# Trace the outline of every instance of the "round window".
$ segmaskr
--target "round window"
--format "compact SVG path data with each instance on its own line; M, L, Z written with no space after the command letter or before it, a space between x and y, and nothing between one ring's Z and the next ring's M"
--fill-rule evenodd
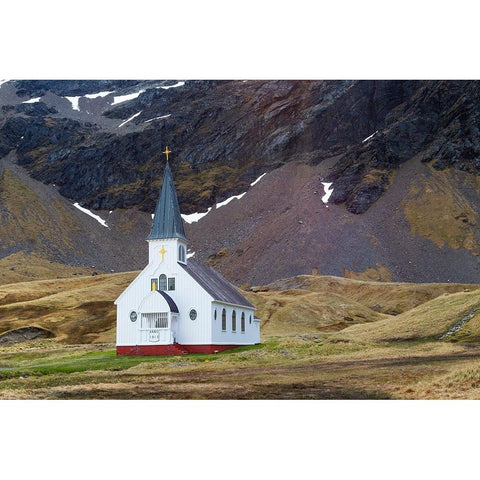
M193 322L197 317L197 311L195 309L191 309L189 313L190 318Z
M133 323L134 322L137 320L137 313L134 311L133 310L130 314L130 319Z

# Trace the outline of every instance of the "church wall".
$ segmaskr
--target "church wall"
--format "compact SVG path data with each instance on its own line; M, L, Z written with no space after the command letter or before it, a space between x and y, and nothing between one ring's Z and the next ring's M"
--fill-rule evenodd
M125 293L118 302L117 315L117 346L136 345L139 337L137 330L140 326L140 318L135 322L130 322L130 311L135 310L140 317L139 307L142 301L151 291L151 278L158 278L163 272L168 278L175 277L175 291L167 291L179 309L178 327L176 341L186 345L205 344L230 345L246 345L260 342L259 324L253 320L254 310L243 307L230 305L212 301L212 297L199 286L193 278L189 276L183 268L176 263L149 264ZM226 331L222 331L222 308L226 308L227 326ZM232 332L232 310L236 310L236 332ZM245 312L245 333L241 332L241 313ZM197 317L193 322L189 316L189 312L193 307L197 312ZM214 319L214 308L217 308L217 320ZM248 323L250 314L252 318L252 324Z
M224 344L231 344L244 345L260 343L260 333L258 323L254 321L254 310L244 307L228 305L217 302L212 302L212 318L214 318L214 310L217 309L217 318L212 323L212 343L221 345ZM222 331L222 311L225 307L226 313L226 331ZM236 315L236 331L232 332L232 313L235 309ZM241 333L241 315L243 311L245 314L245 333ZM252 324L249 323L249 316L252 315Z
M141 325L140 314L140 306L142 302L151 292L151 285L150 280L154 275L155 265L149 264L140 274L130 286L123 293L117 300L117 345L136 345L140 337L138 331ZM130 314L131 310L137 312L138 318L134 323L130 319ZM159 310L165 310L163 297L159 297L158 301L159 305Z
M126 292L122 299L118 302L117 309L117 345L135 345L137 341L137 327L140 323L140 318L137 318L136 322L132 322L130 319L130 312L135 310L138 314L138 308L140 301L138 293L143 282L139 278L139 282Z
M212 342L211 329L211 307L212 297L200 287L192 277L191 278L181 266L178 266L177 280L178 290L175 295L171 295L180 310L179 331L178 342L184 344L190 345L199 344L207 344ZM196 310L197 316L196 320L191 320L189 314L192 308Z
M166 291L176 304L179 310L178 324L176 342L187 344L206 344L211 343L211 296L200 287L185 271L176 261L177 256L176 252L177 246L175 240L149 242L153 260L141 273L135 282L126 290L117 303L117 345L123 346L128 345L136 345L138 340L137 328L140 328L140 318L135 322L131 322L129 316L132 309L139 313L139 307L142 301L151 291L151 278L157 278L163 273L169 278L175 278L175 290ZM163 245L164 249L164 263L155 257ZM193 307L197 312L197 317L193 322L189 316L189 312ZM174 252L176 256L168 255ZM174 257L173 261L168 257Z

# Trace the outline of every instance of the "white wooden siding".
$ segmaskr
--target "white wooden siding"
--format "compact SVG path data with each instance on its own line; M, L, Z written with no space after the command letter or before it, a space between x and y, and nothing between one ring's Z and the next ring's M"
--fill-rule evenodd
M149 241L149 263L139 275L120 296L116 301L117 307L117 346L126 346L164 344L173 343L174 339L179 343L187 345L222 344L230 344L247 345L261 342L258 323L253 321L254 309L217 302L177 263L179 243L185 243L175 239ZM168 328L149 329L142 327L142 314L169 312L168 302L159 294L151 291L151 278L158 278L161 274L175 278L175 290L165 292L172 298L179 310L179 315L169 315ZM221 317L222 307L227 309L227 332L221 332ZM237 328L235 333L231 331L231 315L235 308L237 319ZM241 313L245 312L245 333L241 332ZM188 315L192 308L197 311L197 318L192 321ZM133 311L137 312L137 320L132 322L129 315ZM160 250L165 249L162 263ZM214 321L214 311L217 307L217 319ZM249 323L250 314L253 322Z
M254 316L254 309L250 309L245 307L234 306L217 302L212 302L212 311L211 315L212 321L212 344L234 344L245 345L260 343L260 332L258 327L253 320ZM222 311L225 307L226 313L226 330L222 332ZM234 309L236 312L236 331L232 332L232 313ZM245 332L241 333L241 317L242 311L245 315ZM249 316L252 315L252 324L249 323ZM214 314L216 308L217 312L216 321Z

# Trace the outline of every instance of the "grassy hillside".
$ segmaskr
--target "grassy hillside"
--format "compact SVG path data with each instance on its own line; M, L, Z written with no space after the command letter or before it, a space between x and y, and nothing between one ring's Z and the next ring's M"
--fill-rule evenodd
M403 398L480 398L480 348L476 343L480 337L480 286L444 284L391 284L322 276L301 276L282 280L244 293L257 307L257 313L262 319L262 345L242 347L215 355L120 357L115 356L115 308L113 301L138 273L137 272L24 282L0 286L1 333L25 327L39 327L53 333L54 338L32 340L10 345L0 344L0 398L110 398L127 399L238 398L372 399Z
M256 314L262 319L261 330L264 335L288 335L336 332L340 331L349 340L374 341L399 337L405 324L404 338L428 337L442 332L466 312L473 310L480 295L477 285L433 284L402 284L370 282L326 276L313 276L305 275L282 280L266 286L253 288L244 294L257 308ZM116 310L113 302L133 279L138 272L98 275L15 283L0 286L0 333L24 327L38 327L51 331L60 342L73 344L114 342ZM411 323L414 327L410 333L409 327Z
M99 273L98 269L87 267L74 267L43 258L39 255L34 253L28 254L24 252L18 252L0 259L0 285L5 284L21 282L27 282L32 280L49 279L54 279L82 275L91 275L95 272Z
M19 328L30 326L40 327L53 333L58 341L71 344L80 343L105 342L113 342L115 338L115 327L116 311L113 302L133 279L137 272L63 279L56 279L9 284L0 287L0 333Z
M383 319L370 325L357 325L348 328L339 333L338 338L365 342L389 342L398 341L435 339L439 340L448 338L452 340L462 340L476 341L480 340L480 290L471 291L467 291L450 294L444 294L432 300L422 304L397 316Z
M365 281L329 276L302 275L287 279L283 279L265 286L252 288L253 292L245 292L246 297L258 308L257 315L263 320L262 331L271 334L296 333L300 331L337 331L354 324L376 322L369 327L375 332L377 324L381 321L387 322L391 319L398 319L398 315L411 310L439 296L479 289L479 285L392 283Z

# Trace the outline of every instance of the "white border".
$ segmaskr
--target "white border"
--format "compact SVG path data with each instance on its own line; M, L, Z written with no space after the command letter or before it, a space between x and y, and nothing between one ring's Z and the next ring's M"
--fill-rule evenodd
M20 3L6 2L2 7L0 78L65 79L87 78L224 79L398 79L403 78L438 79L480 78L480 64L477 60L478 20L474 2L368 1L297 2L248 0L228 4L218 1L152 2L64 2L48 0L37 2L27 0ZM0 402L2 417L2 453L5 478L75 479L90 476L119 479L181 472L182 477L208 478L223 471L230 477L301 478L465 478L476 471L477 442L470 434L478 431L478 402L291 401L253 402L102 402L98 401ZM166 462L138 461L138 445L159 445L159 431L168 432L168 441L161 443ZM186 435L195 437L197 441L185 441ZM211 459L221 463L212 469ZM158 414L168 408L169 416Z

